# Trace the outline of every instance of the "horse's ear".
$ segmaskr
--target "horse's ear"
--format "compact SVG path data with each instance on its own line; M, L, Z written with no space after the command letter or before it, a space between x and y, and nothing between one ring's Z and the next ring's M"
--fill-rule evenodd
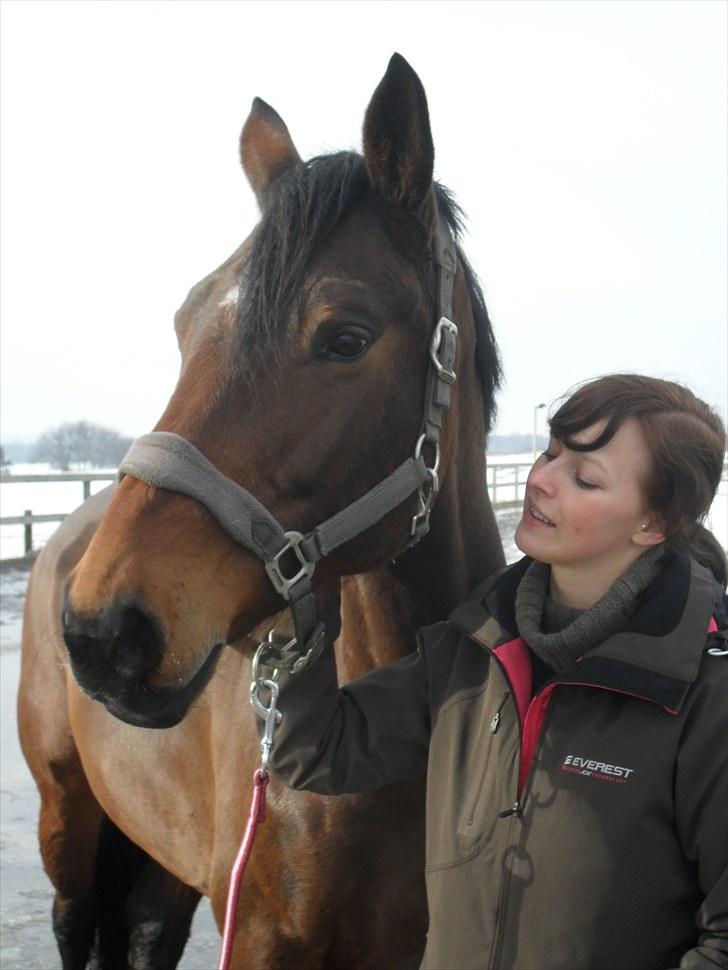
M268 189L278 176L301 160L285 124L275 110L261 99L255 98L240 137L240 155L243 169L255 193L261 209L265 208Z
M374 93L365 115L363 134L364 157L371 182L382 196L389 201L413 211L419 209L427 197L432 184L434 153L426 95L420 79L404 58L395 53L390 60L386 73Z

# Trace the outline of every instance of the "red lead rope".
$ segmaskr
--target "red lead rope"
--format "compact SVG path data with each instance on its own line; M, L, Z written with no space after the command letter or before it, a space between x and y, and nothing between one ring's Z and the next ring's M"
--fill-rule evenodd
M224 929L218 970L229 970L232 948L236 925L238 904L242 880L252 848L257 825L265 820L265 802L266 790L270 777L267 770L257 769L254 775L253 797L246 827L237 857L232 870L229 886Z

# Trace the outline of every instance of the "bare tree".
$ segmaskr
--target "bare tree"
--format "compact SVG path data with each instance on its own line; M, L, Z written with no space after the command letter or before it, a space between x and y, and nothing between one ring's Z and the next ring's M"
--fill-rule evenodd
M38 439L33 454L33 461L45 461L63 471L69 470L72 464L90 467L112 467L118 465L133 440L113 430L83 420L76 422L68 422L46 432Z

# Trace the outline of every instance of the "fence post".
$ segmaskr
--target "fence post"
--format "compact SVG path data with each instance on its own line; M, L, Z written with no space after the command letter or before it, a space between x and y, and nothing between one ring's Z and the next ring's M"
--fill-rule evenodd
M86 501L90 497L91 491L91 484L90 480L85 478L83 481L83 500Z
M24 513L25 522L24 523L24 541L25 555L28 556L32 553L32 510L26 509Z

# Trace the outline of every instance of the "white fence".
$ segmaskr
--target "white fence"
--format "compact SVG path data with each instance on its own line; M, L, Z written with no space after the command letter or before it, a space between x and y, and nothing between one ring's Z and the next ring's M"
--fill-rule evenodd
M30 555L32 551L42 546L63 519L95 491L116 479L115 470L90 472L46 473L12 471L0 474L0 510L3 514L0 518L0 557L4 560Z
M44 473L4 472L0 477L1 512L9 510L12 514L0 516L0 558L7 559L29 555L43 544L61 521L77 506L101 486L114 481L117 475L114 470L90 472ZM487 486L492 504L497 509L520 505L524 498L526 481L532 462L527 458L498 460L494 455L487 464ZM724 464L722 481L712 509L708 524L724 547L728 547L728 464Z
M525 496L525 487L528 474L533 464L532 460L524 460L499 463L494 459L490 459L486 469L486 482L491 502L494 508L499 508L521 504Z
M14 514L0 516L0 557L4 559L27 556L43 544L61 521L78 505L92 494L94 483L108 484L116 479L116 472L16 473L9 471L0 476L2 491L2 510L12 509ZM487 469L487 483L492 503L497 507L519 504L523 499L525 483L531 461L515 462L489 465ZM62 488L44 489L42 494L37 486L64 483ZM46 511L48 498L57 503Z

